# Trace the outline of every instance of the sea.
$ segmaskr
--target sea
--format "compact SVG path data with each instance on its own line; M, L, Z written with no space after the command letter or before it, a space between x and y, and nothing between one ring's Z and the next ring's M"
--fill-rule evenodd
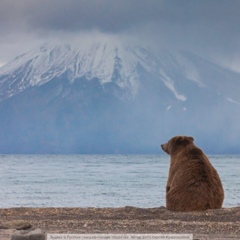
M170 162L168 155L0 155L0 208L29 207L117 207L132 206L144 208L151 208L165 206L165 188L167 180ZM240 206L240 155L212 155L207 156L220 174L225 192L225 198L223 207L235 207Z

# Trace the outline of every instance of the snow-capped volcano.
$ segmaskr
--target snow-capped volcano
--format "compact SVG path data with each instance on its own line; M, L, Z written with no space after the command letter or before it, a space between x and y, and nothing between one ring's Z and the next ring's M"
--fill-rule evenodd
M188 59L179 53L174 56L170 52L164 51L158 51L154 53L151 50L137 46L132 47L110 41L102 41L86 44L88 45L78 45L47 43L39 48L21 55L16 58L11 62L0 69L0 85L1 89L0 100L3 100L21 92L30 87L40 86L55 78L59 77L65 73L70 82L74 82L76 79L85 78L89 80L96 78L103 84L114 81L120 88L129 90L133 96L137 94L140 83L140 69L152 75L157 76L164 83L166 87L170 89L179 100L185 101L186 97L178 92L174 84L174 80L171 76L169 69L177 70L180 74L185 75L188 79L193 81L200 86L203 86L196 68Z
M13 153L135 153L158 152L160 143L165 141L174 135L181 134L192 135L200 140L209 152L224 152L238 149L237 142L240 142L239 126L240 116L240 74L229 70L189 52L176 52L131 45L109 39L99 41L90 41L86 43L65 44L47 43L40 47L19 56L9 63L0 68L0 152Z

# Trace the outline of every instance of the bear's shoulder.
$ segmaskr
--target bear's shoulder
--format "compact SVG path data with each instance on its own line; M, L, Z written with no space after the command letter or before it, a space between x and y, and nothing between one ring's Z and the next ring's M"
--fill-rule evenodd
M203 157L204 155L203 151L192 143L190 147L189 145L189 148L187 152L189 156L192 156L195 157L193 156L198 157Z

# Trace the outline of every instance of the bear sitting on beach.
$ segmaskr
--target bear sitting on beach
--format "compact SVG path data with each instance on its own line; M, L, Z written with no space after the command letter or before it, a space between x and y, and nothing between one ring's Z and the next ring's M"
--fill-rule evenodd
M175 136L166 143L161 145L162 149L171 156L171 160L168 179L166 189L166 206L168 210L179 211L200 211L208 209L221 209L224 197L224 192L220 178L216 170L212 165L207 157L202 150L195 145L193 137L181 136Z

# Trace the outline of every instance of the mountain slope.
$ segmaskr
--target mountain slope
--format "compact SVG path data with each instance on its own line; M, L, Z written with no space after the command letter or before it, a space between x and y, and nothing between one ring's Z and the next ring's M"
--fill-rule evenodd
M138 153L160 152L159 144L176 134L186 134L193 135L208 152L238 152L239 132L238 124L240 116L240 74L231 71L188 52L175 52L152 50L137 46L132 47L107 41L102 41L83 45L72 45L68 44L58 45L49 43L18 57L0 69L0 123L2 127L0 139L0 152L7 153Z

